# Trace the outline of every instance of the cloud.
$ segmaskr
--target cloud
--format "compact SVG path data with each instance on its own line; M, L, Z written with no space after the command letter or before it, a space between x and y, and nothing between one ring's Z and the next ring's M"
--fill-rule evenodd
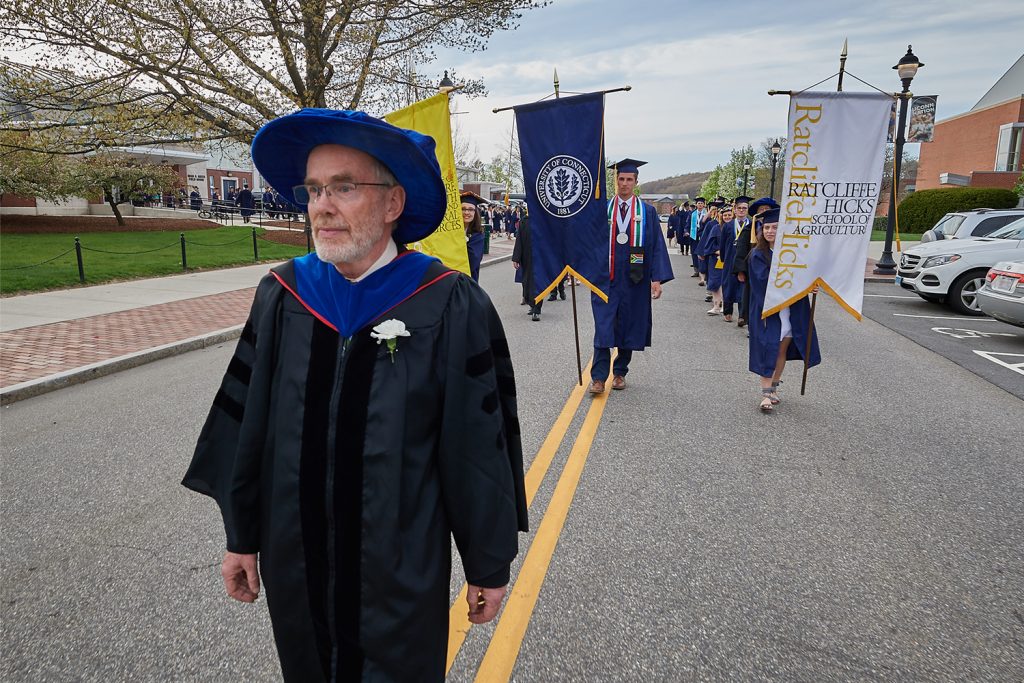
M609 95L606 101L606 141L609 156L631 156L650 160L645 176L649 179L710 168L728 159L728 150L785 133L787 104L785 96L768 97L768 88L801 89L836 72L843 39L849 39L848 72L888 91L899 90L900 83L891 67L903 55L909 42L926 65L912 84L916 92L939 95L940 119L968 110L1020 55L1006 47L1019 44L1024 16L1013 3L981 0L964 5L949 0L913 5L866 0L852 5L806 1L771 4L772 15L765 14L764 2L696 2L683 5L665 0L624 5L603 0L557 2L525 14L519 30L493 36L486 51L469 55L441 50L437 67L457 66L459 73L483 76L490 95L478 100L459 99L460 128L473 139L485 159L507 151L512 112L493 114L490 109L542 99L552 93L552 71L557 67L563 93L633 85L631 93ZM845 81L846 90L869 89L850 76ZM835 88L835 79L820 87Z

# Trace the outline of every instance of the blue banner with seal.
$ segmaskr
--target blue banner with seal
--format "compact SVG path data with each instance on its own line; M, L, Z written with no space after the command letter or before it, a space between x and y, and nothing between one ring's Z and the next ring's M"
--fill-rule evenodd
M603 139L604 93L593 93L544 101L515 107L529 221L533 281L536 285L535 300L540 301L568 275L572 275L606 302L609 285L609 238Z

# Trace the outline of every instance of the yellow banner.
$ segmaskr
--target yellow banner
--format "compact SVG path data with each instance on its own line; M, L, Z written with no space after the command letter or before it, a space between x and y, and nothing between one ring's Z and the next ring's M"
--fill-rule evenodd
M449 267L470 275L465 232L461 215L461 206L451 133L447 93L441 93L386 115L385 120L395 126L413 130L432 137L436 144L435 152L441 171L447 194L447 211L441 224L436 231L421 241L408 245L409 247L438 258Z

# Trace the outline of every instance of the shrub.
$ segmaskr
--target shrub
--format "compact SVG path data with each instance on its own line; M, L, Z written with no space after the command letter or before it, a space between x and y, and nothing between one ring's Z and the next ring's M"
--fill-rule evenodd
M919 234L931 229L946 213L982 208L1003 209L1016 207L1018 200L1017 194L1011 190L996 188L947 188L918 191L908 196L898 207L899 226L901 233Z

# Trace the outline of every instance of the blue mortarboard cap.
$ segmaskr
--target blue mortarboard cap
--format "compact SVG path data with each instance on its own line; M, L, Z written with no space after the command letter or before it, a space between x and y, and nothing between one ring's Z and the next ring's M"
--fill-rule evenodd
M734 203L747 203L749 204L752 200L752 198L744 195L742 195L735 198Z
M780 209L776 207L769 210L763 213L759 217L763 224L771 223L778 223L780 218Z
M433 138L414 131L403 129L358 111L307 108L268 122L257 133L252 142L252 159L263 178L289 202L296 204L292 188L304 182L308 155L317 145L336 144L355 148L376 158L393 174L406 193L405 209L398 219L394 237L397 242L410 243L418 241L430 234L441 224L447 207L447 195L435 153L435 143Z
M638 168L641 166L646 164L648 162L629 158L627 158L607 166L608 168L616 171L616 173L634 173L638 174Z
M698 197L693 201L698 202L705 202L706 204L706 198L702 197Z
M463 203L468 203L477 206L487 203L487 200L477 194L470 191L464 191L460 193L460 201Z
M762 197L749 204L748 208L751 213L756 213L757 209L762 206L767 206L773 209L779 208L779 204L775 200L770 197Z

